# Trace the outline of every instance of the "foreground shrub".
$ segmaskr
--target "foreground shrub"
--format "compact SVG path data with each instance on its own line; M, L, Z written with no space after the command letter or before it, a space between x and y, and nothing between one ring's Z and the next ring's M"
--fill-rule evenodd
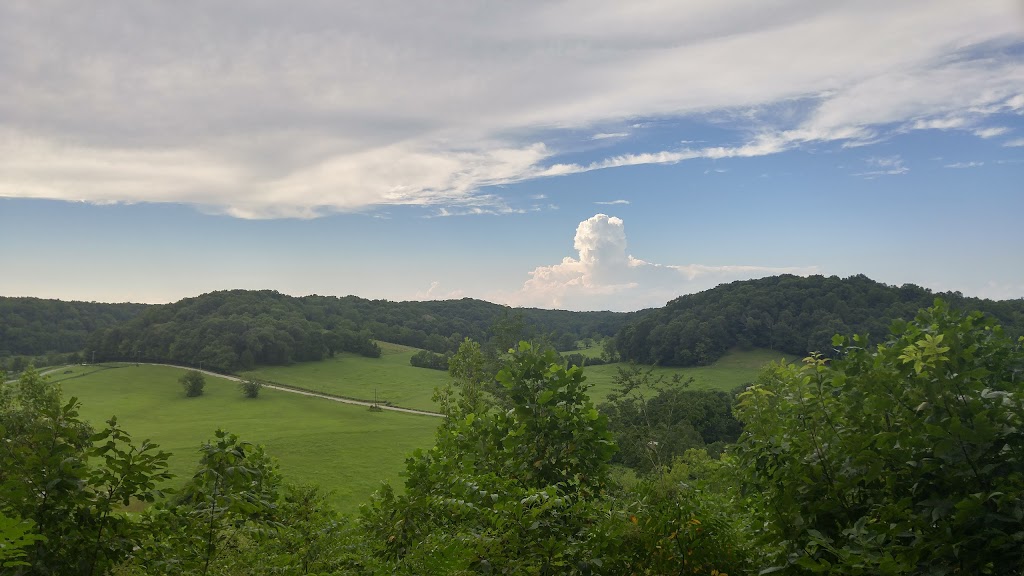
M850 574L1021 574L1024 566L1024 361L1021 342L1006 338L999 327L980 314L957 315L937 300L935 307L921 312L912 323L895 322L890 340L874 349L865 348L866 338L834 339L840 358L832 362L814 354L801 365L781 364L767 367L757 384L742 396L738 412L746 427L738 451L749 475L751 490L764 495L761 510L767 529L763 540L776 567L794 573L801 571Z

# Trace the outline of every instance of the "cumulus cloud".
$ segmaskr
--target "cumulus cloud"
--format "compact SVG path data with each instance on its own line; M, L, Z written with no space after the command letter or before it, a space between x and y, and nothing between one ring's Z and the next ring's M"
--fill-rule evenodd
M565 257L560 263L534 268L521 290L515 293L496 295L495 299L514 305L581 310L634 310L662 305L676 296L713 287L721 283L785 273L803 275L818 273L818 267L773 267L750 265L664 265L645 261L628 254L624 222L619 217L598 214L578 224L574 240L577 257Z
M424 291L417 291L412 300L424 301L427 300L443 300L464 298L465 294L461 289L448 290L443 289L440 281L432 281L429 287Z
M0 196L112 202L179 202L243 218L304 217L390 205L442 206L452 212L501 212L500 199L485 189L530 179L644 164L670 164L697 158L739 158L768 155L822 141L862 147L883 138L891 126L971 129L990 115L1024 111L1024 64L1011 49L1021 43L1019 6L1009 1L916 0L825 3L808 0L735 0L703 4L650 0L640 9L617 0L564 0L532 3L444 4L383 0L372 5L306 2L249 6L207 3L115 3L37 2L0 4L0 75L5 81L0 104ZM604 138L639 147L639 138L622 138L621 126L645 127L647 120L714 115L733 117L726 139L695 148L627 151L595 162L560 162L558 155Z

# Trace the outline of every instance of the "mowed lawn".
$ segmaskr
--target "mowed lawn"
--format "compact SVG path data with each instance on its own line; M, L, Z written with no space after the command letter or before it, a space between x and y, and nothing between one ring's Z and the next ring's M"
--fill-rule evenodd
M332 358L321 361L297 363L289 366L267 366L241 373L241 377L278 382L316 391L352 398L372 401L387 402L395 406L431 411L436 411L438 406L431 400L435 388L449 382L449 377L445 371L413 367L409 360L419 349L390 343L378 342L382 350L381 358L368 358L349 353L342 353Z
M269 453L278 459L286 482L316 484L335 493L331 499L340 510L353 513L385 479L400 488L404 460L414 449L430 447L440 418L388 412L371 412L365 408L283 392L264 389L256 400L244 398L233 381L207 376L204 395L186 399L178 380L184 371L176 368L142 365L99 370L94 367L74 367L70 375L58 370L50 379L59 380L66 398L77 396L82 404L81 415L98 429L113 414L138 443L148 437L172 454L170 468L179 484L194 473L199 458L198 449L220 427L250 442L264 445Z

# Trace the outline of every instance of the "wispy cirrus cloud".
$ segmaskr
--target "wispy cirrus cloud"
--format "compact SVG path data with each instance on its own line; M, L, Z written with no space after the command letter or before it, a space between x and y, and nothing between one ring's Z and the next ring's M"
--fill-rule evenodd
M873 178L881 176L896 175L901 175L909 172L909 168L906 167L901 157L896 156L868 158L865 163L872 169L854 174L854 176Z
M988 127L986 128L980 128L972 131L974 135L978 136L978 137L987 139L1003 135L1009 132L1011 130L1006 127Z
M245 11L219 4L99 5L86 10L72 2L0 4L0 74L6 82L0 105L0 196L110 202L175 202L241 218L304 218L397 205L422 206L452 214L515 211L486 188L538 178L645 164L672 164L698 158L745 158L768 155L827 141L862 147L885 138L893 126L968 130L995 114L1024 110L1024 64L1009 48L1022 44L1018 7L1012 2L927 1L835 3L789 0L770 4L749 0L700 5L654 0L639 10L612 0L565 0L548 3L493 4L483 11L466 4L427 5L401 0L385 0L368 9L329 3L272 4ZM722 140L691 148L657 150L620 130L625 125L644 128L650 119L703 118L712 113L730 118ZM558 156L595 139L630 147L606 159L565 162Z
M981 161L969 161L965 162L957 162L944 165L945 168L958 169L972 168L981 167L985 165L985 163Z

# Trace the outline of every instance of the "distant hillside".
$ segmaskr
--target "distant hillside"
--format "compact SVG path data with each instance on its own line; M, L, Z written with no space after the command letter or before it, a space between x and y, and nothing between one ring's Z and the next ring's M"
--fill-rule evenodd
M621 358L648 364L683 366L710 364L731 348L766 348L800 356L811 351L830 351L832 334L867 333L881 339L894 319L909 319L939 296L961 310L980 310L995 316L1011 335L1024 333L1024 300L994 301L964 297L958 293L935 293L915 285L889 286L858 275L848 278L814 276L805 278L786 275L723 285L701 293L679 297L662 308L631 313L558 311L514 308L472 299L408 302L322 296L291 297L272 291L219 291L165 305L83 303L29 298L0 298L0 357L58 352L95 351L97 360L131 360L167 361L231 371L262 364L277 365L324 358L342 350L373 356L379 352L373 340L397 343L442 353L454 351L465 336L494 347L508 347L520 338L542 338L560 350L571 350L579 340L615 335L615 346Z
M64 353L84 350L88 336L94 332L123 323L134 318L148 307L144 304L121 303L117 304L52 300L26 297L0 297L0 357L15 355L35 356L53 352Z
M616 335L615 346L622 358L642 363L672 366L706 365L721 357L729 348L767 348L801 356L811 351L830 352L832 335L869 334L877 340L887 335L889 326L894 319L912 320L919 309L930 306L937 297L944 299L956 309L982 311L996 318L1011 335L1024 334L1024 300L996 301L965 297L958 293L938 293L910 284L897 287L876 282L862 275L847 278L815 276L805 277L784 275L754 280L733 282L699 293L680 297L625 327Z
M369 300L351 296L341 298L322 296L291 297L272 291L219 291L165 305L153 306L127 323L97 331L88 342L87 349L96 351L97 360L132 360L169 361L224 370L248 369L257 364L278 364L321 359L343 350L372 356L379 353L372 339L443 352L455 351L464 337L507 347L520 338L542 337L561 349L572 349L580 338L612 336L638 313L576 312L513 308L471 299L448 301L400 302Z

